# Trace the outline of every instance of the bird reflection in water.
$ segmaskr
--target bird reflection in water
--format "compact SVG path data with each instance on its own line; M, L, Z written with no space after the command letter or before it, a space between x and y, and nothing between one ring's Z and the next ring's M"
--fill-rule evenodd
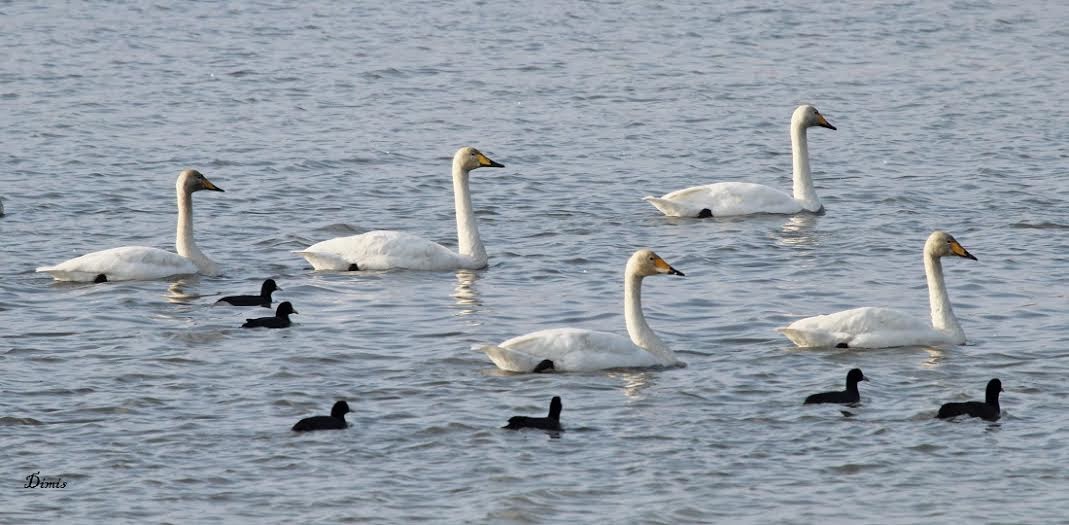
M200 279L197 275L178 279L168 285L168 289L164 297L168 302L176 304L190 304L194 301L205 296L194 293L187 293L185 290L186 287L199 283Z
M455 300L456 316L467 316L478 312L478 308L482 306L480 297L474 286L478 279L478 273L467 270L459 270L456 274L457 283L452 294Z
M808 213L803 213L790 216L782 228L781 243L791 246L810 246L815 244L817 239L813 231L813 227L817 222L819 215Z
M644 391L648 388L654 385L653 376L647 372L643 371L619 371L621 372L610 373L610 377L622 379L624 382L624 394L630 398L637 398L642 397Z

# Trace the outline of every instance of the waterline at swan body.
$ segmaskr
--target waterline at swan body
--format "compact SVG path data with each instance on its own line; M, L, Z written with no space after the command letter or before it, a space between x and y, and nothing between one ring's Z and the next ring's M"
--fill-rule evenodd
M551 360L555 371L576 372L622 368L680 365L675 355L649 327L641 310L641 284L644 277L661 274L684 275L650 250L643 248L632 255L625 268L625 317L629 338L615 334L576 328L562 328L542 330L513 338L498 344L480 348L500 369L515 372L531 372L544 360Z
M296 252L301 255L317 270L329 270L342 271L399 269L439 271L461 269L479 269L487 267L488 259L476 225L476 219L472 208L468 181L470 171L482 167L505 167L471 147L465 147L457 151L454 157L452 170L459 250L455 252L439 244L405 232L385 230L372 231L357 235L326 240Z
M744 215L761 213L780 214L792 214L805 211L816 213L823 210L823 206L815 191L810 171L806 129L815 126L836 130L812 105L801 105L792 114L790 131L792 146L793 168L793 195L772 187L758 184L737 182L725 182L691 187L666 194L659 198L651 196L643 198L668 216L701 218Z
M954 256L977 260L953 236L941 231L935 231L927 239L924 249L924 262L929 292L931 316L930 322L919 319L912 315L895 309L874 307L864 307L798 320L786 327L776 328L798 347L879 348L922 345L959 345L965 342L965 334L953 312L946 288L940 258L947 256Z
M196 170L188 169L180 173L176 183L178 210L178 220L176 240L176 253L150 247L128 246L94 252L48 267L39 267L35 271L50 273L55 280L89 282L160 279L176 275L201 274L212 276L219 275L220 271L217 264L202 253L196 245L193 236L192 213L192 193L202 190L225 191L216 186Z

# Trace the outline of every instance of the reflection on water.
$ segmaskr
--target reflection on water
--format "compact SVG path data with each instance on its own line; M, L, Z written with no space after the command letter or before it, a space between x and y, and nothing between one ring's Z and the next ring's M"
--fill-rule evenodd
M819 216L815 214L805 213L790 216L783 226L781 230L783 234L781 238L781 243L791 246L811 246L815 244L817 239L812 230L817 221Z
M456 316L467 316L478 312L478 307L482 306L480 297L474 286L479 277L479 273L469 270L459 270L456 274L457 283L452 294L456 301L455 302L457 311Z
M922 364L922 366L929 369L936 368L940 365L944 355L944 353L942 349L935 347L928 347L924 349L928 353L928 357Z
M194 287L200 283L200 276L189 276L180 278L168 285L167 293L163 296L168 302L178 304L188 304L206 295L191 293L186 291L186 287Z
M630 398L636 398L641 397L644 391L648 388L654 385L654 377L647 371L622 371L618 372L610 373L610 377L619 378L624 381L624 394Z

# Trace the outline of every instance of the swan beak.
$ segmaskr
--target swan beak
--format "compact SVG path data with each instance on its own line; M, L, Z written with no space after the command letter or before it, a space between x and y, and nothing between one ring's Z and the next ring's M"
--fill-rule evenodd
M201 188L207 190L224 192L224 190L218 187L211 182L204 178Z
M950 246L951 250L954 255L968 259L977 260L977 258L970 253L961 245L956 241L951 241Z
M685 276L683 272L678 271L662 259L659 258L654 261L654 265L660 270L670 275L674 275Z
M492 160L483 154L478 152L477 157L480 167L505 167L504 165Z
M828 122L824 116L825 115L817 115L817 124L822 127L828 128L834 130L838 129Z

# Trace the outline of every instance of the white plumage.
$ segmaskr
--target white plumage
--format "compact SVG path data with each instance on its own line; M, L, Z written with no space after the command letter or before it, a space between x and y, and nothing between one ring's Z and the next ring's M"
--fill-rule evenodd
M809 166L806 129L815 125L836 130L815 108L809 105L801 105L792 113L791 130L793 166L793 195L765 185L737 182L726 182L697 186L675 191L659 197L648 196L643 198L669 217L720 217L761 213L782 214L791 214L803 211L818 212L824 208L814 189Z
M94 252L47 267L39 267L35 271L49 273L55 280L88 282L97 281L150 280L177 275L201 273L207 275L219 275L219 267L198 249L193 238L191 193L202 190L223 191L208 180L196 170L188 169L181 172L176 182L176 189L178 209L178 221L176 239L176 253L150 247L130 246L115 248Z
M457 151L453 160L453 179L459 250L455 252L439 244L405 232L381 230L319 242L303 250L293 252L301 255L317 270L334 270L338 271L399 269L441 271L460 269L478 269L486 267L488 260L477 227L471 203L468 180L470 171L482 167L505 167L471 147L465 147Z
M930 301L931 321L927 322L907 313L894 309L874 307L857 308L826 315L820 315L799 320L777 329L799 347L824 347L877 348L923 345L964 344L965 334L952 310L944 280L940 258L951 255L972 259L976 259L950 235L940 231L931 233L925 244L924 259Z
M675 354L662 342L647 324L641 309L641 282L644 277L659 274L683 275L650 250L638 250L629 260L625 272L625 319L629 338L614 334L575 328L547 329L512 338L499 344L479 348L501 369L514 372L532 372L536 366L544 360L551 360L556 371L590 371L614 368L665 366L678 364Z

